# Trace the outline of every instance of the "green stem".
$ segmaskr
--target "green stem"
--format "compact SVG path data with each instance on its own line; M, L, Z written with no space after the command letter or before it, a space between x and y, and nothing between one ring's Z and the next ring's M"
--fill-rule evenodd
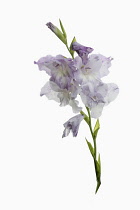
M96 177L97 184L95 193L97 193L98 190L101 184L101 182L100 178L101 172L99 172L99 167L98 163L99 165L97 158L96 160L97 152L96 140L97 134L95 137L94 134L92 127L91 116L90 111L88 107L86 107L88 114L89 119L88 123L88 127L89 126L93 141L94 145L94 156L93 157L94 161L94 165L95 169Z
M89 121L89 126L92 137L93 138L94 148L95 160L96 158L96 149L97 151L96 141L94 137L92 126L91 118L90 111L88 107L86 107L87 111L88 111Z
M67 43L66 42L66 46L69 52L73 59L74 59L74 57L71 53Z

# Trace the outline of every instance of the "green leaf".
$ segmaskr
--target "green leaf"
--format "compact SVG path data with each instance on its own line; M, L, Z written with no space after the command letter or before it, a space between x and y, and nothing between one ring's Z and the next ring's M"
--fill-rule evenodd
M87 144L91 154L93 158L95 157L94 150L94 149L91 143L86 139Z
M76 38L74 37L70 45L70 52L73 58L74 54L74 51L72 49L72 45L75 41L76 43Z
M98 161L100 174L101 174L101 165L100 154L98 156Z
M98 132L98 131L100 128L100 126L99 119L97 119L94 129L93 134L94 139L96 140Z
M98 156L98 162L101 167L101 165L100 155L100 153Z
M100 127L99 119L97 119L94 129L94 133L97 129L98 131Z
M101 184L101 182L99 181L97 181L97 185L95 193L97 193L98 190Z
M101 178L100 180L101 176L101 171L100 158L100 154L98 157L98 162L97 160L95 161L96 175L97 181L97 185L95 193L97 193L98 190L101 184Z
M97 181L100 182L101 172L101 167L100 154L99 154L98 158L98 162L96 159L95 163L96 173Z
M97 180L100 181L101 172L100 168L101 170L100 165L96 159L96 168Z
M81 115L85 116L84 117L84 119L87 123L89 126L89 117L82 111L80 111Z
M63 22L59 19L61 29L65 38L67 38L67 35L62 23Z
M98 176L100 173L100 166L97 160L96 161L97 170Z

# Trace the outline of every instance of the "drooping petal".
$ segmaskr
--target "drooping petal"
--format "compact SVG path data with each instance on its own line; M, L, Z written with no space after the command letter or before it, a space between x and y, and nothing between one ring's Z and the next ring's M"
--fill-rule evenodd
M77 115L71 118L65 123L64 124L65 129L64 129L63 133L62 138L68 136L70 132L71 131L73 135L73 137L76 137L78 133L79 127L81 122L84 118L84 116L80 114Z

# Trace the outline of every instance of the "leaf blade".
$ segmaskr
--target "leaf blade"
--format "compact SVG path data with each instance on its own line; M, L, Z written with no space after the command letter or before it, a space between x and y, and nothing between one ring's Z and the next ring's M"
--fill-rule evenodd
M93 134L94 139L96 140L98 132L100 128L100 125L99 120L98 118L94 127Z
M67 35L63 25L61 20L59 19L60 26L62 31L65 38L67 38Z
M86 139L87 144L91 154L94 159L95 157L95 152L93 147L91 143Z
M70 52L72 56L74 56L74 52L76 52L72 50L72 45L75 41L76 43L76 38L74 37L70 45Z

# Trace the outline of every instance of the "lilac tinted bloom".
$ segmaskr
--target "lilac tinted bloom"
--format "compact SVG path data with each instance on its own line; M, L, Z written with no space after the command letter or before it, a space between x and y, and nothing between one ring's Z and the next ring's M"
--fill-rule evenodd
M72 45L72 50L77 52L77 53L81 58L84 65L88 62L88 54L92 52L93 50L93 48L84 46L76 42L75 41Z
M108 69L111 65L111 58L106 58L105 56L98 54L93 54L89 56L88 61L86 65L83 65L82 61L80 57L76 57L74 60L75 66L77 70L75 71L74 75L75 79L80 83L78 84L85 84L89 82L95 82L100 81L100 79L104 76L105 76L109 73Z
M84 116L80 114L77 115L71 118L65 123L64 124L65 129L64 130L62 137L65 137L69 135L70 131L72 132L74 138L75 137L76 137L78 133L79 127L81 122L84 118Z
M96 86L93 86L92 91L89 85L86 85L82 86L82 90L80 94L82 100L86 107L89 107L91 111L91 117L95 118L99 118L100 117L102 113L103 107L107 105L114 100L117 96L119 92L118 86L116 84L110 83L108 84L100 83Z
M40 58L38 62L35 62L35 64L38 64L39 69L42 70L47 71L45 72L51 76L50 80L54 82L61 88L68 88L70 85L73 78L73 73L75 69L72 59L68 59L61 55L58 55L55 57L49 55L49 56L44 57Z
M51 78L50 80L56 83L60 88L64 88L68 89L70 85L73 78L73 69L72 65L73 63L72 59L68 59L60 55L58 56L56 56L55 60L54 58L53 66L55 66L55 68L52 68L51 71Z

